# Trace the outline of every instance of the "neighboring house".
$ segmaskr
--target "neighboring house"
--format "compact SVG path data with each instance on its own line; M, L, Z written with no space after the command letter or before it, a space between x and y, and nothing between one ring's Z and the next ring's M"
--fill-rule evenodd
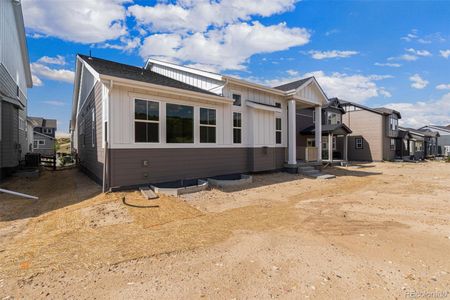
M327 98L314 78L296 82L287 87L272 88L231 77L150 59L143 68L82 55L77 56L71 124L71 134L73 150L78 156L79 166L106 188L156 183L221 175L282 169L287 162L287 167L297 167L296 109L314 108L318 117L317 122L321 125L321 106L327 103ZM315 137L318 142L315 160L321 161L321 127L317 125Z
M27 88L32 88L32 79L31 75L21 6L20 1L14 0L1 0L0 3L0 179L14 170L25 157L27 146L26 118L27 112Z
M401 117L399 112L391 109L383 108L372 108L359 104L338 99L339 103L346 112L342 117L342 121L352 132L348 138L348 160L353 161L375 161L392 160L396 158L396 150L400 143L398 125L398 121Z
M29 152L38 153L45 155L55 155L55 136L57 128L57 121L53 119L48 119L37 117L28 117L27 120L29 125L29 129L31 129L32 133L30 144L28 146Z
M450 125L448 126L428 125L423 127L422 127L418 130L428 130L433 131L439 133L438 143L438 147L437 151L439 155L450 156Z
M321 141L322 145L322 159L325 161L342 160L346 161L348 158L348 134L352 133L351 129L342 123L342 116L345 112L337 98L332 98L327 104L322 106L322 137ZM297 138L297 151L299 159L309 161L310 154L311 152L310 147L315 147L316 142L314 137L316 121L315 113L315 109L302 109L297 111L297 131L299 134Z
M400 132L399 137L400 142L396 148L401 151L397 152L396 158L403 159L407 158L408 159L420 160L425 158L425 147L427 138L424 132L411 128L399 127Z

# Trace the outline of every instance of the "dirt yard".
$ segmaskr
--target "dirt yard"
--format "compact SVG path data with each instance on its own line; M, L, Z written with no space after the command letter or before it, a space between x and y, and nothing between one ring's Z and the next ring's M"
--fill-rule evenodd
M143 200L138 192L100 193L100 188L77 170L49 172L34 180L13 179L1 185L5 188L39 196L40 200L29 200L0 194L0 299L19 298L94 298L99 299L122 298L174 299L179 298L208 298L231 299L254 298L292 298L377 299L404 298L419 293L436 293L450 298L450 165L442 162L417 163L381 163L327 170L339 177L328 181L311 179L284 173L275 173L254 176L254 183L238 190L212 190L175 198L165 197L151 201Z

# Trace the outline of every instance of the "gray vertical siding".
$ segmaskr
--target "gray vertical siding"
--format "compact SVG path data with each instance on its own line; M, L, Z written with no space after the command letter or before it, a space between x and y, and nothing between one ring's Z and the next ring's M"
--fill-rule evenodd
M208 177L220 175L281 169L285 160L285 147L264 149L260 148L195 148L145 149L110 149L110 156L111 178L111 186L115 187L164 182L186 179L192 179Z
M103 172L104 150L102 147L102 93L101 83L97 82L88 96L82 109L79 114L77 127L84 121L85 145L82 144L82 138L80 135L80 128L78 128L78 151L80 166L92 176L98 182L102 182ZM92 108L95 112L95 127L94 146L92 143Z

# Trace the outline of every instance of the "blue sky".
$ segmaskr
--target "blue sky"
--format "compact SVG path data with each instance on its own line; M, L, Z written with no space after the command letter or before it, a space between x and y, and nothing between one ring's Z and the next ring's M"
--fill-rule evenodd
M231 75L272 86L314 74L329 97L337 97L371 106L388 106L402 111L404 125L416 127L431 123L445 125L450 124L450 1L350 1L240 0L204 1L183 0L175 1L83 0L71 1L23 0L23 6L29 51L35 85L29 92L29 115L58 119L59 132L67 132L71 109L75 53L88 54L91 50L93 56L141 66L149 56L172 62L189 65Z

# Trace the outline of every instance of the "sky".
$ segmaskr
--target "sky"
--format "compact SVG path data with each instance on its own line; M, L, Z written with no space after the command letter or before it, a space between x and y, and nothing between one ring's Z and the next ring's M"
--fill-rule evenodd
M219 0L213 1L197 0L160 1L116 0L22 0L23 10L34 86L29 91L29 115L57 119L59 133L68 132L71 110L76 53L80 53L142 67L148 57L209 70L270 86L274 86L309 76L315 76L329 98L336 97L374 107L383 106L399 110L402 115L401 125L416 128L429 124L450 125L450 1L307 1L285 0Z

